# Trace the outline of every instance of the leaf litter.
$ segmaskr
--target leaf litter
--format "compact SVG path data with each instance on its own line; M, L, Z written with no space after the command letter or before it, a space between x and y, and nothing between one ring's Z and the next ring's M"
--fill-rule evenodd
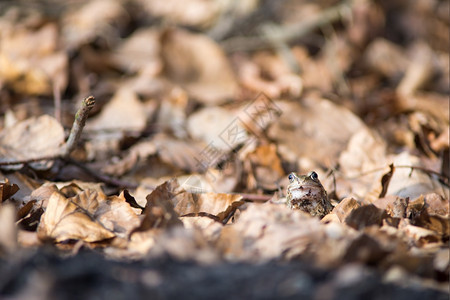
M368 1L316 2L307 4L300 1L219 3L200 1L97 1L64 4L38 0L35 7L25 7L23 2L0 4L0 274L0 297L20 298L34 294L36 299L65 298L73 287L84 297L116 288L110 284L89 289L89 284L77 284L75 279L94 276L132 287L139 283L146 294L166 298L186 295L187 281L193 298L229 297L246 298L278 298L359 299L364 294L376 299L379 292L416 299L448 297L449 270L449 168L448 35L448 19L445 2L429 1L428 5ZM289 172L304 174L315 169L335 208L321 219L287 208L285 199ZM94 108L86 110L87 125L79 127L75 145L69 145L71 127L81 100L92 94L96 97ZM93 260L104 267L93 271L87 263ZM208 287L208 277L219 279L220 284ZM113 279L107 273L111 268L119 270ZM125 297L133 298L132 290L123 290ZM55 273L43 271L46 262Z

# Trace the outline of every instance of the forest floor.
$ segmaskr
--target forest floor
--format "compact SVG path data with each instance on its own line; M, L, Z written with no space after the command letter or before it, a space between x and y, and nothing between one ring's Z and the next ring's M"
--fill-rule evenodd
M0 299L8 299L356 299L448 299L450 263L449 184L450 95L449 40L449 1L325 0L315 1L95 0L0 1ZM316 189L325 190L333 208L320 217L285 205L302 190L309 196ZM287 197L291 171L312 184L300 188Z

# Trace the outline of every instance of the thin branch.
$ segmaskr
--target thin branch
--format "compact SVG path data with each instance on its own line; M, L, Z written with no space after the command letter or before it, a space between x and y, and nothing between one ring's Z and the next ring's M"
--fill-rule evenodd
M274 196L272 195L268 195L254 194L236 193L237 194L242 196L244 200L252 202L265 202L269 200Z
M95 99L93 96L89 96L83 100L80 108L76 113L74 122L69 136L62 154L67 157L75 148L81 136L82 131L85 125L89 112L95 104Z
M440 178L442 181L444 185L449 186L449 178L442 174L433 170L418 166L398 165L394 165L395 168L399 169L403 168L407 168L412 170L416 170L420 171L429 175L434 175ZM386 167L381 167L364 172L360 173L357 175L349 177L345 177L345 179L351 180L352 179L356 179L362 176L370 175L370 174L385 170L386 170Z
M290 69L294 73L299 74L301 70L299 64L293 54L286 41L277 38L280 29L277 25L273 24L266 24L261 27L262 34L271 42L278 54L286 63Z
M349 0L328 9L317 15L314 19L300 22L289 26L280 27L280 30L270 36L242 37L236 37L228 39L222 42L221 45L226 52L241 51L248 51L269 48L273 48L273 40L276 40L280 42L288 43L296 39L302 38L316 29L327 24L334 22L340 19L343 11L352 5L352 0Z
M64 158L65 161L74 165L87 173L99 181L112 186L124 188L129 189L135 189L139 186L138 185L133 183L123 181L106 175L101 173L96 170L90 168L82 163L75 160L69 157Z
M16 165L25 164L42 161L55 160L60 158L60 155L53 155L51 156L46 156L35 158L21 160L3 161L0 162L0 166Z
M69 136L67 141L61 148L59 154L50 156L46 156L21 160L5 161L0 162L0 166L5 165L13 165L26 164L40 161L53 160L58 159L62 157L66 157L73 151L77 144L79 140L87 118L90 111L95 104L95 99L93 96L89 96L82 101L81 108L77 111L73 125Z
M61 122L61 115L62 117L61 110L61 92L59 86L59 84L54 82L53 85L54 107L55 105L55 118L60 124Z

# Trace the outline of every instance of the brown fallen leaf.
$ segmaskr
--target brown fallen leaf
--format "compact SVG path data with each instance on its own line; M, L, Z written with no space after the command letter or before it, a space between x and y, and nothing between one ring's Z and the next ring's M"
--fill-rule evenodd
M130 90L126 89L118 89L115 93L111 100L104 106L100 114L94 118L87 120L86 127L86 131L94 131L93 136L86 144L89 157L102 158L107 158L110 153L116 154L119 149L119 142L125 135L125 130L129 130L135 132L140 132L146 127L147 117L145 107L143 103L138 98L137 94Z
M156 0L138 0L137 3L143 6L143 9L149 13L150 15L165 19L167 23L181 25L180 27L186 26L191 27L205 27L211 24L219 15L221 9L224 9L223 4L202 0L193 0L188 2L181 0L168 0L163 2Z
M143 73L147 76L155 77L162 69L162 63L159 57L160 48L158 31L153 28L144 28L137 30L122 43L117 48L110 56L110 63L128 73Z
M369 204L370 205L365 205L357 208L351 211L349 215L345 218L344 222L351 227L359 230L365 227L374 225L381 226L382 222L382 219L386 216L386 212L377 208L375 205Z
M229 99L234 96L237 91L238 87L235 77L227 58L220 47L212 40L203 35L195 34L179 29L170 29L163 32L161 36L161 52L164 64L164 73L167 78L180 85L187 90L190 96L207 105L220 104L225 102Z
M205 144L196 142L177 139L164 135L157 135L152 139L152 143L156 149L158 155L162 161L184 171L190 172L200 172L205 170L205 168L199 160L200 154L206 148Z
M64 130L59 122L51 116L45 115L38 117L34 117L23 121L16 124L10 128L4 129L0 132L0 162L32 159L56 156L61 153L61 147L64 141ZM28 163L33 168L39 170L47 170L53 165L53 161L43 161L39 162ZM10 170L13 169L20 169L24 164L12 165L1 166L1 168Z
M144 140L132 146L122 158L118 161L114 161L106 165L102 168L102 172L109 175L121 176L128 172L138 164L139 162L144 161L150 156L156 154L158 150L155 145L154 141Z
M394 173L395 169L393 164L390 164L389 166L390 170L386 174L385 173L381 179L382 190L381 191L378 197L379 198L381 198L385 196L387 192L389 185L389 183Z
M435 193L448 200L450 196L450 189L444 185L440 183L438 179L433 177L419 169L411 169L406 167L400 168L397 167L395 172L392 177L389 186L387 194L397 195L404 198L408 197L411 199L415 199L423 195L431 193ZM423 167L419 158L406 152L402 152L394 157L393 160L394 165L399 166L412 166Z
M45 240L51 239L57 242L61 242L69 240L82 240L86 242L97 242L115 237L114 233L108 230L88 215L86 210L82 209L81 207L65 197L60 192L54 192L49 198L46 210L42 216L38 229L38 239Z
M140 131L146 126L146 113L144 104L140 101L135 93L126 89L119 89L108 103L103 108L99 116L88 120L86 126L86 130L94 130L98 131L105 130L133 130Z
M224 254L227 259L234 260L264 261L284 256L291 257L306 251L312 240L316 239L319 240L323 239L325 234L319 220L305 213L288 209L285 205L281 205L269 203L263 204L250 204L239 216L237 220L232 224L223 228L218 242L218 246Z
M370 264L374 264L379 263L380 260L385 257L387 253L375 239L368 235L363 234L351 242L344 256L344 260L354 262L362 262Z
M246 162L248 160L251 165L251 169L247 172L251 172L255 178L257 183L257 188L261 188L269 190L274 190L278 187L277 183L285 173L281 165L281 161L277 153L277 149L275 144L263 145L258 147L253 151L247 154Z
M449 215L449 200L448 198L446 199L440 195L439 195L435 193L426 194L424 200L425 204L425 208L430 215L438 215L444 217L448 217Z
M411 46L411 52L413 53L409 64L407 68L404 76L401 81L397 87L396 92L405 97L412 95L419 89L427 83L427 81L431 79L435 71L433 68L433 59L434 54L432 50L429 45L423 42L419 42Z
M267 52L256 53L251 60L241 56L235 57L235 64L237 67L241 82L247 88L256 92L262 92L270 97L278 98L282 95L289 95L293 97L298 97L301 95L303 88L302 78L291 70L289 65L279 55Z
M13 199L18 203L25 203L30 200L30 194L42 185L42 183L35 179L28 176L22 172L18 171L13 172L9 172L7 177L9 181L13 184L17 184L19 190L14 194ZM3 175L1 178L5 178ZM1 171L0 174L1 177Z
M347 146L354 133L366 127L361 120L349 110L336 105L330 101L325 99L314 97L309 97L300 102L292 102L278 101L274 103L281 109L281 116L269 127L268 134L269 138L277 144L280 157L305 169L318 169L318 166L334 165L338 160L339 155ZM336 128L341 128L337 132Z
M67 54L58 49L59 42L58 33L58 29L56 23L49 23L34 31L26 29L20 26L15 26L13 30L8 30L2 31L0 54L0 80L9 84L12 89L20 93L48 95L52 93L54 87L61 91L65 89L67 85L67 77L68 61ZM35 45L30 48L29 45Z
M198 217L180 217L183 224L186 229L196 229L201 231L203 236L207 241L214 242L219 238L223 225L210 217L200 216Z
M370 66L372 70L376 71L385 76L392 79L396 78L400 75L405 72L410 61L405 56L402 48L391 42L387 40L379 38L371 42L365 52L365 57L366 63Z
M202 193L198 194L185 192L172 199L174 200L175 210L180 216L195 216L204 214L208 215L212 215L213 218L216 217L218 221L222 222L228 217L230 213L234 212L236 208L243 204L242 196L238 194L207 193Z
M175 178L160 185L150 194L146 196L147 202L144 211L144 217L139 227L134 231L137 232L146 231L155 228L164 228L183 225L179 219L179 215L175 212L173 203L171 199L184 190L179 187L178 183Z
M31 200L24 205L17 213L17 223L22 229L30 231L35 231L39 224L41 217L45 210L41 207L42 203L38 203L37 200Z
M341 222L344 222L345 220L349 215L352 211L362 206L361 205L357 200L356 200L352 198L344 198L337 206L336 205L332 211L332 213L336 214Z
M150 250L148 256L151 257L160 257L164 254L169 255L174 258L181 261L191 261L193 260L201 264L209 264L216 263L219 259L218 251L212 247L212 246L204 237L200 231L195 229L187 229L183 227L174 227L162 232L155 237L155 244Z
M68 10L62 19L62 35L64 38L64 45L69 49L73 49L78 47L83 44L88 43L98 36L108 36L107 32L111 34L111 26L113 23L118 24L124 23L128 18L121 2L102 0L96 0L83 3L83 5L74 7Z
M112 196L108 197L101 191L93 190L89 189L83 190L78 186L73 183L60 189L61 194L65 192L65 196L72 202L75 204L87 214L98 222L104 227L118 236L126 239L133 229L139 226L140 222L139 217L127 202L125 198L125 193L123 192L118 196ZM70 191L69 195L66 193Z
M145 216L138 231L146 230L157 227L169 227L182 224L178 218L182 216L188 217L191 216L208 216L217 221L222 222L241 205L244 203L241 196L237 194L203 193L198 194L186 192L176 179L172 179L157 187L151 194L147 196L147 204L144 212Z
M409 240L414 246L420 247L431 246L432 243L434 247L439 247L443 246L442 240L442 236L438 233L432 230L431 230L417 226L411 225L408 219L403 219L399 225L399 229Z
M95 213L96 218L104 227L113 232L116 236L124 238L128 238L132 231L139 226L141 222L138 216L126 200L124 191L118 196L112 196L108 197L105 201L100 201L99 207Z
M0 203L3 202L8 199L16 193L19 189L19 187L15 184L11 184L6 177L4 183L0 183Z
M357 177L357 179L352 181L351 188L354 195L359 199L363 199L367 202L371 202L378 198L382 191L381 180L378 179L383 175L384 170L374 171L387 164L386 142L382 138L377 132L366 127L364 127L353 133L345 149L339 156L339 163L342 167L343 173L349 177ZM366 176L359 176L364 173Z
M212 165L225 156L234 148L250 139L249 135L246 130L236 117L235 112L221 107L206 107L195 112L188 118L187 125L188 133L194 138L203 141L206 146L202 150L198 155L198 159L203 163L208 165ZM208 126L203 125L208 123Z

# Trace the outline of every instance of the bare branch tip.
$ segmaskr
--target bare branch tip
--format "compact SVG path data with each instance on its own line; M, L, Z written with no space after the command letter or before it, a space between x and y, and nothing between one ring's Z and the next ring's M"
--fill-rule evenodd
M88 107L93 107L95 104L95 97L91 95L87 97L83 100L83 104Z

